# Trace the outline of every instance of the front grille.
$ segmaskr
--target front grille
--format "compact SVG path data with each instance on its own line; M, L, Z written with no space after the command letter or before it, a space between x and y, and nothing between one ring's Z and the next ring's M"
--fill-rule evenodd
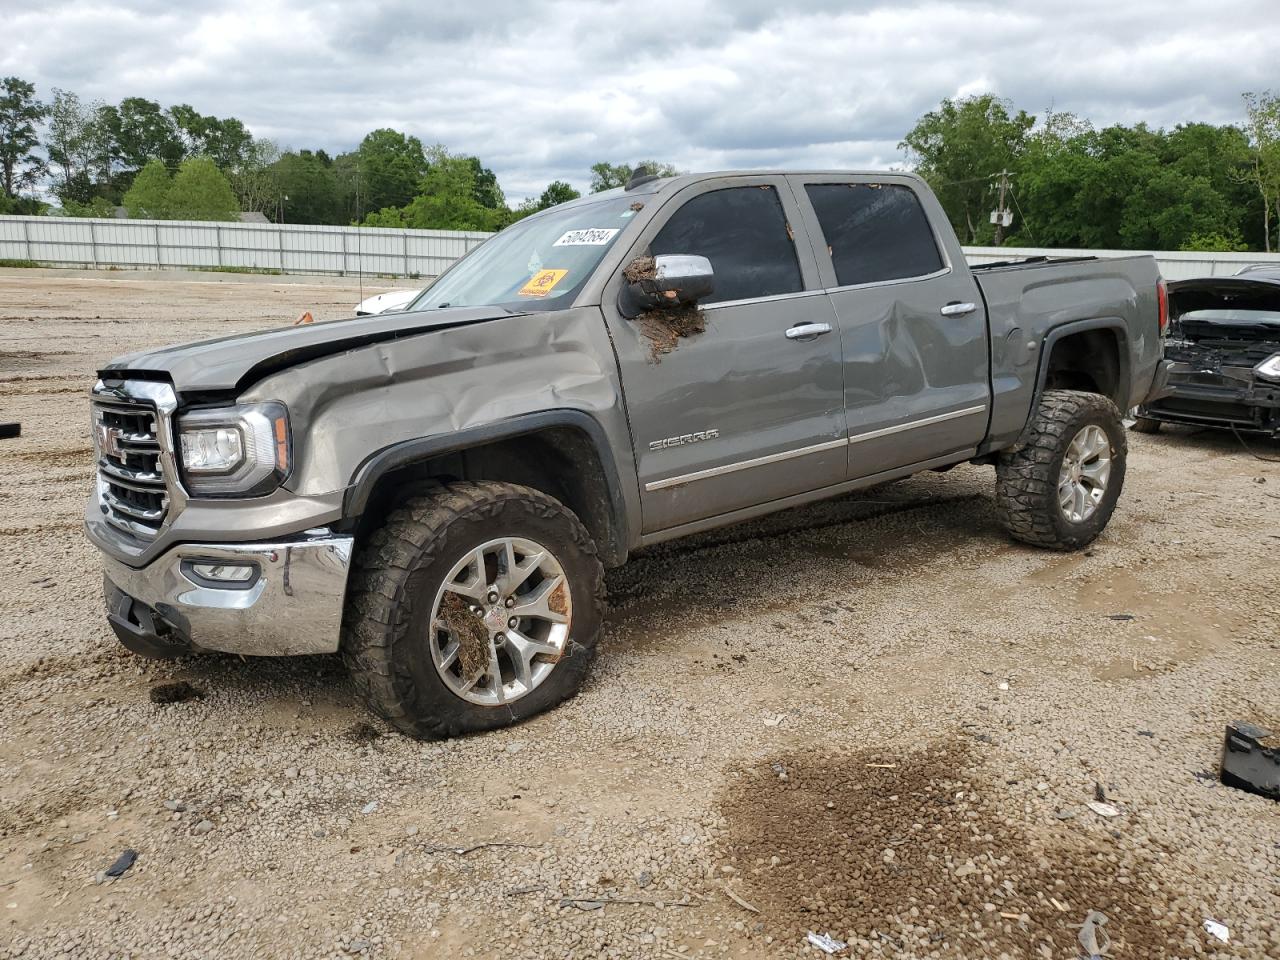
M97 460L99 504L106 520L116 528L142 539L155 539L167 516L170 508L169 488L166 481L161 436L161 413L153 400L129 395L123 390L113 390L108 396L95 391L91 399L95 450Z

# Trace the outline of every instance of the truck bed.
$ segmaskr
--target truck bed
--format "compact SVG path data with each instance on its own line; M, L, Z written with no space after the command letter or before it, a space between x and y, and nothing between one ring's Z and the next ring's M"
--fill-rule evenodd
M1161 354L1156 301L1159 272L1154 259L1146 254L1119 258L1070 257L1057 259L1041 258L987 264L971 268L989 314L992 403L989 443L999 445L1011 442L1021 433L1036 388L1045 347L1052 343L1054 327L1085 318L1102 330L1110 330L1129 357L1131 373L1115 398L1122 411L1139 403L1154 377Z

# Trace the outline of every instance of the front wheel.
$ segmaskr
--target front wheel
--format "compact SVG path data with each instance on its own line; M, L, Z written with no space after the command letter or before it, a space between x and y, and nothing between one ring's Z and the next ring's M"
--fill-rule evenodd
M531 488L489 481L444 485L430 495L409 500L369 539L351 583L341 646L356 687L372 710L412 737L434 739L507 726L547 709L576 693L587 673L603 623L603 571L592 540L576 516L556 500Z
M1049 390L1043 395L1027 442L1019 451L1002 454L997 463L996 517L1009 535L1023 542L1052 549L1071 550L1086 546L1100 534L1112 515L1123 485L1128 442L1119 410L1109 399L1097 394L1067 390Z

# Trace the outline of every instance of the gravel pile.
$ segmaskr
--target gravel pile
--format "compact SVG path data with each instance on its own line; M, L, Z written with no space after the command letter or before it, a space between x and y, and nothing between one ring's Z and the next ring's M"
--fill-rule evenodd
M656 549L608 577L613 606L595 672L579 698L516 729L437 745L408 741L362 711L337 659L142 661L121 650L103 621L97 557L78 530L91 475L85 393L97 365L127 349L290 322L303 310L332 319L357 300L355 287L265 280L186 283L131 276L92 279L0 270L0 408L25 429L0 449L0 717L0 958L818 957L808 931L850 942L843 956L928 957L1075 957L1075 929L1092 909L1106 913L1113 957L1280 957L1280 807L1216 782L1217 757L1226 721L1278 717L1280 468L1249 456L1231 436L1182 430L1132 437L1127 489L1108 533L1085 554L1049 554L1009 544L992 520L990 469L960 467ZM138 857L117 879L103 875L129 849ZM1205 918L1228 926L1227 944L1204 931ZM1262 455L1280 457L1280 444L1250 441Z

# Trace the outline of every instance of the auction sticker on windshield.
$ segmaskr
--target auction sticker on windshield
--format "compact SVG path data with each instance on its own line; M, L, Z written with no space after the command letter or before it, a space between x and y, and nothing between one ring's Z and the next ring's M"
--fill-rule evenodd
M553 245L557 247L564 246L587 245L607 245L619 231L617 228L590 228L584 229L570 230L562 235Z
M554 288L569 272L565 269L543 269L534 274L524 286L518 291L518 295L523 296L543 297L548 295Z

